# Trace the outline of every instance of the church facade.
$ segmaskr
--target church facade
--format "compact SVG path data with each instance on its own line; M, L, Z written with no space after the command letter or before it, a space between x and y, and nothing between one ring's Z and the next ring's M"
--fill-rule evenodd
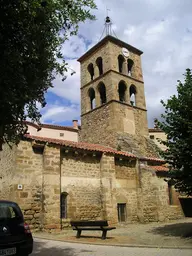
M158 147L149 137L143 78L141 63L141 51L132 46L109 35L92 48L79 59L81 66L81 126L78 131L79 137L78 142L63 139L27 134L19 144L11 149L5 145L0 155L0 198L13 200L19 203L24 213L26 221L35 229L57 230L68 227L71 220L84 219L89 220L104 219L114 224L120 223L162 221L184 217L178 196L173 187L167 181L167 170L166 164L159 156Z

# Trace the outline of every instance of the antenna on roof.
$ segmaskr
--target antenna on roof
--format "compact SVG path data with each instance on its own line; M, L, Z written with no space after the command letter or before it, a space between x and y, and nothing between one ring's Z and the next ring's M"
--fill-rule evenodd
M111 19L108 14L108 12L111 10L107 8L106 7L107 15L105 19L104 29L102 33L101 37L99 41L100 41L104 34L104 32L106 36L111 35L111 37L114 33L115 37L117 37L115 33L112 28L112 23Z

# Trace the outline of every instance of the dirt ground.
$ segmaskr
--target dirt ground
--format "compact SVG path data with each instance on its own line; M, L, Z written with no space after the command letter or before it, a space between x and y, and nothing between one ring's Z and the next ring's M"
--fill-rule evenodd
M185 218L180 220L161 223L154 223L142 224L138 223L132 224L128 224L125 226L117 226L116 229L108 232L106 240L101 240L101 232L97 231L83 231L80 239L75 238L76 232L70 229L62 231L58 233L53 233L37 232L33 234L34 237L41 238L71 242L75 242L97 244L131 246L143 246L156 247L163 248L161 247L184 248L192 248L192 218Z

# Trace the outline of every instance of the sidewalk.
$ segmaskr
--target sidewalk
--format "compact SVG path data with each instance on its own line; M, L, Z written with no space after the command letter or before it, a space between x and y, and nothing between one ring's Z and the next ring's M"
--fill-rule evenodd
M53 233L37 232L33 234L34 238L39 238L44 239L64 241L68 242L83 243L105 245L131 246L153 247L164 248L170 247L171 248L192 248L192 218L187 218L175 221L171 221L164 223L156 223L142 224L138 223L132 224L127 224L126 227L117 226L117 229L108 232L106 240L101 240L101 232L93 231L82 231L82 235L80 239L76 239L76 231L70 230L64 230L57 234Z

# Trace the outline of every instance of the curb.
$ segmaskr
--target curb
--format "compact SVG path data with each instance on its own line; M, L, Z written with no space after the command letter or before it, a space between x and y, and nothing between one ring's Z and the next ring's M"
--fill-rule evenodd
M134 244L108 244L98 243L100 242L95 243L79 241L72 241L59 238L56 238L56 239L39 236L35 234L33 234L33 238L38 239L46 240L51 241L56 241L69 243L82 244L92 245L107 246L124 247L132 247L145 248L149 248L166 249L181 249L179 250L188 249L192 249L192 246L182 246L178 247L168 246L148 245Z

